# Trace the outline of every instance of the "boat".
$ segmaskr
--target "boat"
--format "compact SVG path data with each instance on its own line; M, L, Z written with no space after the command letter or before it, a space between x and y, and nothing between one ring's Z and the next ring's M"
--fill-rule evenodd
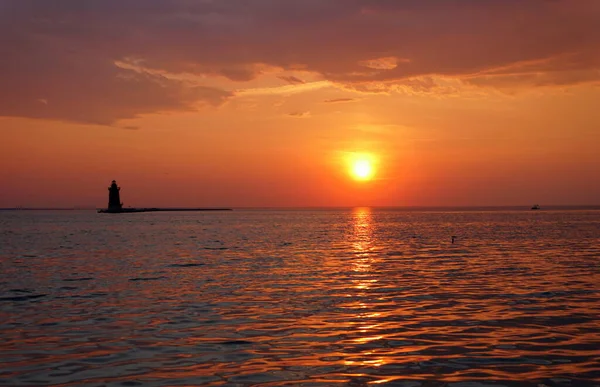
M532 206L531 209L532 210L539 210L542 208L537 204L536 204Z

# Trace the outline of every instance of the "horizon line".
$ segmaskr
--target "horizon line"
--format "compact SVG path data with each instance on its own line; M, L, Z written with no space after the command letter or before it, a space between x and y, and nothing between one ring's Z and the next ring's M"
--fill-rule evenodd
M520 204L518 205L420 205L386 206L361 205L349 206L228 206L226 208L242 210L325 210L329 209L334 210L342 210L362 208L397 210L447 210L451 209L456 210L464 210L473 209L477 210L490 209L531 209L532 205ZM36 207L16 206L14 207L0 207L0 211L82 211L103 209L105 207L85 206L63 207ZM600 209L600 204L546 204L541 206L541 210L548 209ZM173 207L159 207L165 209L171 209L194 208L196 207ZM202 208L224 208L221 206L206 206Z

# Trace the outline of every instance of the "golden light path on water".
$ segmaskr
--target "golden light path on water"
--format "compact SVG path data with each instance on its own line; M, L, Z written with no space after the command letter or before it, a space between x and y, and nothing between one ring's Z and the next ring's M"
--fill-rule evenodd
M0 244L0 379L10 386L51 385L61 386L192 385L221 386L339 385L442 386L593 386L600 376L600 288L600 234L600 211L400 211L359 208L350 210L291 211L239 211L217 214L137 214L133 216L101 216L84 212L15 212L0 218L2 229Z
M360 292L369 290L378 280L369 278L369 274L372 269L371 265L373 258L370 253L374 248L373 233L371 221L371 209L367 207L362 207L354 210L353 215L354 225L352 238L356 260L354 260L352 269L359 275L364 275L364 278L360 278L353 281L355 289ZM371 319L380 316L380 312L369 313L361 312L361 309L369 309L368 305L364 303L357 304L358 309L357 313L359 319L357 328L360 333L365 335L354 340L356 344L364 344L372 341L381 340L384 336L376 334L372 335L371 332L376 332L380 325L371 321ZM364 355L371 356L371 360L365 360L358 365L368 365L377 367L386 363L385 357L378 357L376 353L372 352L368 352ZM348 361L344 364L351 365L357 365L356 362Z

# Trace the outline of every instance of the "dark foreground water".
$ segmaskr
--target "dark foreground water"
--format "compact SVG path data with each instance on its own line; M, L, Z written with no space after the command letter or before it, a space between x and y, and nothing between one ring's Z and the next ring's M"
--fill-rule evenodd
M0 212L0 386L180 386L184 385L273 386L292 385L315 386L343 385L350 386L600 386L600 211L411 212L358 209L331 211L239 211L216 213L97 214L93 212L46 212L24 211Z

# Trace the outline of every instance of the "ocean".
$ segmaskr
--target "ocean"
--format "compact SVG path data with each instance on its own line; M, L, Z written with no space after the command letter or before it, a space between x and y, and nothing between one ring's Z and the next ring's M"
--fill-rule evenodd
M0 386L22 386L433 386L471 387L484 386L600 386L600 210L472 210L404 210L357 208L323 210L235 210L230 212L99 214L92 211L0 211Z

